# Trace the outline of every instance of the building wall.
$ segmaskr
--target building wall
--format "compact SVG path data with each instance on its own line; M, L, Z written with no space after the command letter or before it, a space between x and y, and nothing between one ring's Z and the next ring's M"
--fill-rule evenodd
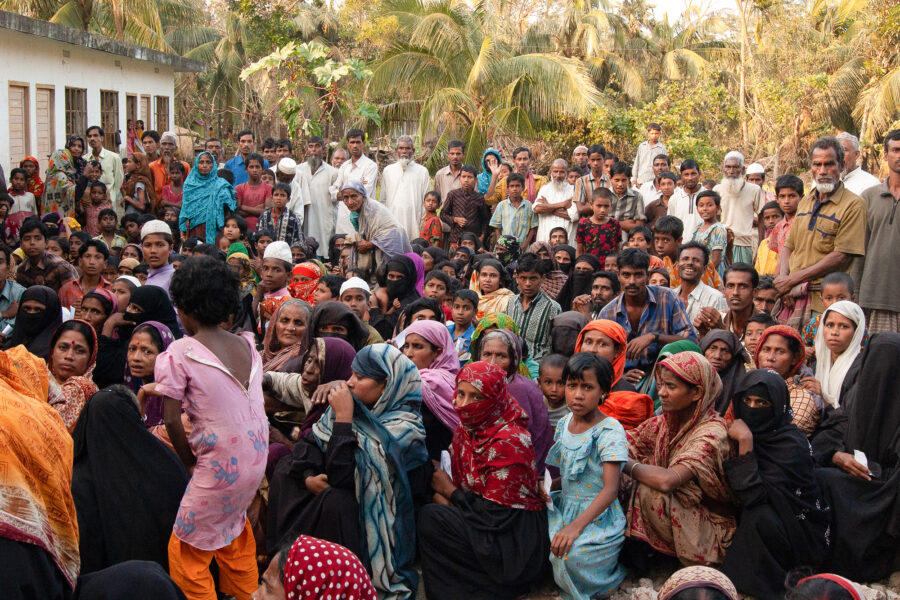
M121 154L125 151L128 95L136 96L138 119L143 119L141 112L141 96L149 96L151 123L145 123L147 129L155 129L161 132L173 129L174 109L174 69L170 66L130 58L6 29L0 29L0 133L0 164L7 175L12 166L10 162L10 85L27 85L27 152L41 160L41 170L46 169L48 156L45 148L57 149L64 147L66 138L65 113L65 87L86 89L87 125L101 124L101 90L118 92L118 128L121 133L121 146L117 149ZM36 122L40 112L46 113L46 94L40 94L43 103L38 107L38 88L52 88L52 140L38 139L39 133L47 135L47 124ZM168 123L158 124L155 119L156 97L168 97Z

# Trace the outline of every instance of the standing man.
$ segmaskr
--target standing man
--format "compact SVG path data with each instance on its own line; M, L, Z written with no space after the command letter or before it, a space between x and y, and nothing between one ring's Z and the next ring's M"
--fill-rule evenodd
M594 190L601 187L610 187L608 175L605 168L606 152L604 147L600 144L594 144L588 150L588 171L575 182L573 198L578 210L579 216L589 218L593 213L591 201Z
M651 203L659 199L661 192L659 186L659 178L660 174L670 170L670 158L666 154L661 154L654 157L652 163L652 169L653 175L652 179L642 184L638 191L640 192L643 199L645 209Z
M325 144L321 137L313 136L307 141L306 160L297 167L295 179L299 182L304 202L308 202L303 222L304 234L315 239L323 250L327 250L330 239L335 233L336 199L332 197L330 189L337 177L338 170L324 161Z
M223 145L221 141L216 138L209 138L205 143L204 150L210 152L218 165L224 166L226 162Z
M398 156L397 161L384 168L380 200L390 211L411 240L419 237L424 210L423 198L430 188L430 178L427 168L416 163L414 159L414 140L409 136L404 135L398 139L396 151Z
M438 192L443 203L450 191L461 188L461 184L459 180L465 152L465 145L462 141L456 140L451 140L448 145L448 158L449 164L436 172L434 179L434 190Z
M578 145L573 151L572 162L573 160L573 166L577 168L581 171L582 175L586 175L590 171L588 147L583 145Z
M844 187L853 193L861 196L863 192L872 187L877 186L881 183L878 178L865 171L857 164L860 153L859 141L857 137L847 132L841 132L836 137L844 149L845 157L845 165L842 174L842 179Z
M732 263L740 263L753 264L758 235L756 230L757 216L761 209L762 196L761 187L743 180L745 162L744 157L740 152L732 151L726 154L723 163L723 180L713 188L721 196L722 224L733 232Z
M696 209L696 197L703 189L700 182L700 172L698 163L693 159L684 159L679 166L681 177L681 186L677 188L669 202L667 214L678 218L683 222L684 231L692 233L703 222Z
M160 135L154 130L147 130L141 134L141 143L144 149L144 152L147 156L149 161L152 162L159 158L159 147Z
M533 206L533 211L538 217L538 227L536 241L547 242L550 238L550 232L560 226L566 230L568 239L574 239L576 232L576 225L578 217L578 210L573 203L574 186L570 185L566 180L568 165L564 159L558 158L552 164L550 170L550 182L541 187Z
M120 217L124 214L124 208L121 204L121 188L124 182L124 174L122 158L118 153L103 148L104 130L98 126L91 126L86 130L87 141L91 151L85 158L88 162L93 161L99 161L102 167L102 173L100 180L106 185L112 205Z
M846 189L841 183L840 174L844 166L843 146L835 137L821 137L814 145L810 154L811 170L815 188L802 199L779 257L779 274L774 285L782 297L788 295L794 287L804 283L809 283L807 292L811 306L811 318L825 311L821 292L821 279L827 274L837 271L849 272L854 256L865 256L867 212L866 204L860 197ZM788 323L798 328L805 326L805 322Z
M532 155L530 149L523 147L517 147L513 153L513 160L516 172L524 178L525 186L523 196L528 202L533 204L539 190L547 182L544 177L534 174L531 168ZM507 178L499 179L500 165L492 166L492 176L488 190L485 194L486 203L490 206L494 206L507 197Z
M349 159L341 164L335 182L331 188L332 197L337 201L340 190L351 181L361 182L369 199L376 201L376 187L378 176L378 165L364 154L365 134L361 129L351 129L346 135ZM349 233L355 230L350 219L350 212L344 202L340 202L337 207L336 230L343 233Z
M900 246L900 216L895 214L897 205L900 200L900 128L887 133L884 140L884 154L888 164L889 174L885 182L864 191L862 197L867 206L867 225L865 259L859 294L860 302L866 313L866 321L870 333L887 331L900 333L900 279L896 275L896 264L897 250Z
M177 136L172 132L164 132L160 139L160 158L149 165L152 174L155 194L155 199L161 199L164 186L172 183L169 173L169 166L173 161L177 161L175 155L177 148ZM182 164L185 170L182 183L191 169L191 165L184 161L178 161Z
M637 149L633 166L633 173L632 186L637 187L648 181L653 180L653 159L657 156L663 154L667 154L667 150L664 144L659 141L661 134L661 126L656 123L650 123L647 128L647 133L648 139L640 144Z
M225 167L231 171L234 177L233 187L249 181L249 176L246 171L245 159L256 151L255 134L250 130L242 130L237 135L239 153L225 163ZM270 167L268 160L264 159L263 169Z
M341 165L349 159L349 154L346 149L339 147L332 154L331 164L336 170L340 169Z

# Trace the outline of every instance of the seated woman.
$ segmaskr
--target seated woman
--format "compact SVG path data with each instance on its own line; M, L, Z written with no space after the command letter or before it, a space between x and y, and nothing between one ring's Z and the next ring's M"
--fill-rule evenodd
M82 574L100 570L128 560L149 560L168 568L168 543L179 506L189 479L187 471L176 454L147 431L142 422L136 398L121 385L93 394L87 403L73 432L75 446L72 488L81 536L79 541Z
M587 324L578 335L575 346L575 352L588 352L605 358L612 364L614 371L613 384L610 392L603 404L603 413L617 420L626 430L633 429L653 415L653 402L649 395L636 393L633 385L623 377L626 359L627 335L625 331L618 323L608 320L594 320Z
M732 408L732 398L741 378L746 373L751 360L740 339L731 332L721 329L712 329L703 338L700 345L701 352L717 371L723 384L721 392L715 400L714 408L719 415L724 417L730 423L734 418L734 412Z
M866 600L867 596L860 585L841 576L831 573L822 573L799 578L794 584L788 583L788 594L784 597L788 600L805 600L809 599L820 600ZM798 568L798 572L803 571Z
M478 320L470 342L470 353L474 353L480 344L480 341L486 332L497 329L504 329L509 331L518 336L519 332L518 327L513 319L504 313L492 313ZM539 368L538 363L528 356L523 356L518 368L518 372L525 377L533 379L537 379ZM525 348L523 343L523 353Z
M398 319L393 333L391 339L396 338L405 329L413 323L422 320L427 320L444 324L445 320L443 309L439 301L431 298L419 298L406 306L401 312Z
M863 354L856 386L843 393L839 408L828 412L812 440L813 455L819 467L815 474L832 508L832 551L824 568L858 581L875 581L889 575L900 539L900 457L900 405L897 401L897 391L900 386L900 334L880 333L873 335Z
M453 434L459 423L459 419L453 407L456 375L459 371L459 362L454 344L447 327L441 323L430 320L418 320L404 330L397 342L401 350L418 368L422 381L422 416L426 434L426 446L431 460L440 460L441 451L449 447Z
M309 305L303 300L293 298L281 304L275 311L265 333L262 349L263 369L267 372L274 371L297 372L302 366L302 357L307 349L303 345L310 313Z
M185 600L185 595L167 573L165 569L155 562L136 560L130 560L106 568L102 570L81 575L78 580L73 600L124 598L151 598L155 600Z
M731 498L722 471L722 465L731 453L725 421L713 409L714 401L721 389L721 381L715 370L703 356L694 352L681 352L661 362L657 367L656 377L663 414L652 418L628 433L630 459L624 470L633 480L626 516L628 520L626 536L644 544L634 544L630 553L637 568L641 568L648 557L647 547L666 555L676 557L683 563L721 563L735 529Z
M832 408L839 408L843 389L849 388L856 380L860 364L861 346L866 333L866 322L862 309L852 301L839 301L828 307L824 312L815 338L816 364L815 377L802 380L803 385L815 393L820 394L827 405Z
M153 285L143 285L132 292L129 303L124 314L124 319L136 325L149 321L154 321L164 324L177 340L182 337L182 330L177 320L176 314L168 295L164 289Z
M136 394L143 385L154 381L154 370L157 357L166 350L175 339L171 331L164 324L154 321L147 321L135 327L127 343L126 361L123 378L125 386ZM164 401L158 397L148 397L140 410L144 426L171 447L164 425L163 410Z
M122 382L122 370L124 362L124 354L122 350L122 343L119 339L112 340L104 338L117 338L120 333L118 325L122 321L119 312L118 297L111 291L100 287L90 292L85 294L77 315L92 326L98 338L98 349L97 364L93 374L93 379L99 388L109 385ZM110 327L104 326L110 321Z
M805 352L801 335L794 328L784 325L776 325L766 329L759 338L754 362L758 368L774 370L785 379L790 396L791 408L794 416L792 422L807 436L811 436L819 420L821 407L813 393L802 386L798 375L805 361Z
M307 435L294 445L293 455L279 462L272 480L268 531L281 534L274 545L268 545L272 553L301 534L310 535L344 545L370 566L375 587L382 595L401 598L414 597L418 579L413 564L415 553L415 531L413 494L425 486L423 468L428 461L421 415L421 383L416 366L392 346L378 344L362 349L354 360L350 379L319 387L313 399L325 397L330 407ZM278 502L278 497L291 499L289 508Z
M550 425L547 406L543 401L543 394L535 382L518 373L516 367L520 363L521 351L521 342L518 336L504 329L488 331L473 353L473 362L482 361L497 365L506 371L509 394L514 398L529 417L527 426L532 438L538 472L543 474L546 457L552 444L553 430Z
M727 576L715 569L703 566L692 566L678 570L669 577L657 593L657 600L739 600L740 598L734 585Z
M479 295L479 303L475 317L479 319L494 313L505 313L510 299L516 294L506 287L510 284L508 272L499 261L492 258L486 258L480 260L476 273L476 291Z
M543 578L549 552L548 521L535 467L535 455L526 427L526 415L507 391L505 370L483 361L465 366L459 374L454 404L460 419L450 450L452 474L437 470L432 477L435 503L422 507L418 520L421 563L427 598L431 600L458 599L510 599L521 595Z
M357 600L376 600L377 596L366 569L354 554L342 546L317 538L300 535L291 546L280 551L273 558L262 576L262 583L253 598L260 600L323 600L333 598L351 598Z
M35 285L27 288L20 298L14 329L4 344L3 349L10 349L23 344L32 355L46 360L50 354L51 344L51 339L62 322L61 304L58 295L50 288L43 286Z
M552 319L550 331L552 353L556 353L568 357L574 354L575 343L581 330L588 324L589 319L579 312L575 311L568 311L559 314Z
M336 337L348 342L357 352L365 346L369 336L369 331L365 324L358 318L351 308L341 302L331 301L326 301L315 306L310 314L302 346L307 349L311 347L313 339L324 337Z
M79 568L79 534L75 507L72 497L72 440L56 412L47 404L48 382L46 365L20 345L0 353L0 392L3 408L0 412L0 428L4 440L0 449L0 459L3 463L2 491L0 501L0 598L59 600L71 598Z
M654 402L654 411L657 413L660 407L660 403L657 392L657 385L656 378L657 368L662 361L676 354L683 352L693 352L702 353L699 345L691 340L684 339L666 345L661 348L654 365L652 372L644 378L639 386L639 390L650 395Z
M737 528L721 568L742 593L759 598L773 598L783 595L786 575L796 564L816 568L826 558L831 514L814 475L814 463L806 436L792 423L788 391L783 379L775 372L761 369L748 372L735 390L733 404L734 420L727 433L737 444L737 455L725 462L724 467L729 486L741 504Z
M288 286L288 290L293 298L299 299L304 301L311 306L315 305L315 295L321 279L326 273L315 262L304 262L293 267L291 274L291 282Z
M385 272L384 286L378 288L372 296L372 307L379 309L371 313L370 323L384 339L390 339L393 335L401 311L410 303L422 296L416 290L417 271L415 264L409 257L401 255L393 257L386 263Z
M594 273L603 270L603 265L598 258L590 254L583 254L575 259L566 282L556 299L563 311L573 310L572 304L575 298L583 295L590 294Z
M98 346L96 332L86 321L72 320L61 325L51 339L51 351L47 366L52 379L59 387L58 391L54 390L50 392L49 402L60 414L71 433L86 402L98 389L91 376L96 361Z

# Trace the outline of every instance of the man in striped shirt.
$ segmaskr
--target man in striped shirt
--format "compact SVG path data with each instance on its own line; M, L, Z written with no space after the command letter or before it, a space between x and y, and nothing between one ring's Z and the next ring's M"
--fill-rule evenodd
M528 345L529 355L537 361L551 352L551 341L549 333L550 323L561 311L560 305L541 292L541 284L549 269L548 265L532 253L526 253L518 258L516 270L516 279L520 293L511 299L507 308L507 313L515 322L519 330L519 335Z

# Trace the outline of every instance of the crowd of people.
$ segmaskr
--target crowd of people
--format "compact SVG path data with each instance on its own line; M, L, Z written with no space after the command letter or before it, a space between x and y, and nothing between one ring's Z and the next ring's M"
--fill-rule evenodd
M413 599L421 585L429 600L519 598L553 580L564 599L606 598L628 577L662 565L674 572L658 592L658 599L862 599L859 582L878 581L896 569L900 542L900 279L891 268L900 233L893 216L900 197L900 129L883 139L888 175L882 182L857 166L860 145L851 134L820 138L810 149L811 184L790 173L766 183L766 169L735 151L725 154L718 180L704 180L695 159L669 157L659 126L652 123L631 164L595 143L551 162L546 176L534 172L530 149L486 150L480 165L464 164L465 144L449 141L446 165L430 177L409 136L397 139L397 159L382 169L366 155L364 131L349 130L343 148L310 136L298 163L291 140L267 139L258 154L253 132L238 133L236 154L226 160L223 142L211 138L194 157L178 157L176 135L144 130L129 138L127 158L103 148L103 130L94 126L53 153L43 178L36 157L26 157L0 186L0 453L0 597L47 600L74 598Z

